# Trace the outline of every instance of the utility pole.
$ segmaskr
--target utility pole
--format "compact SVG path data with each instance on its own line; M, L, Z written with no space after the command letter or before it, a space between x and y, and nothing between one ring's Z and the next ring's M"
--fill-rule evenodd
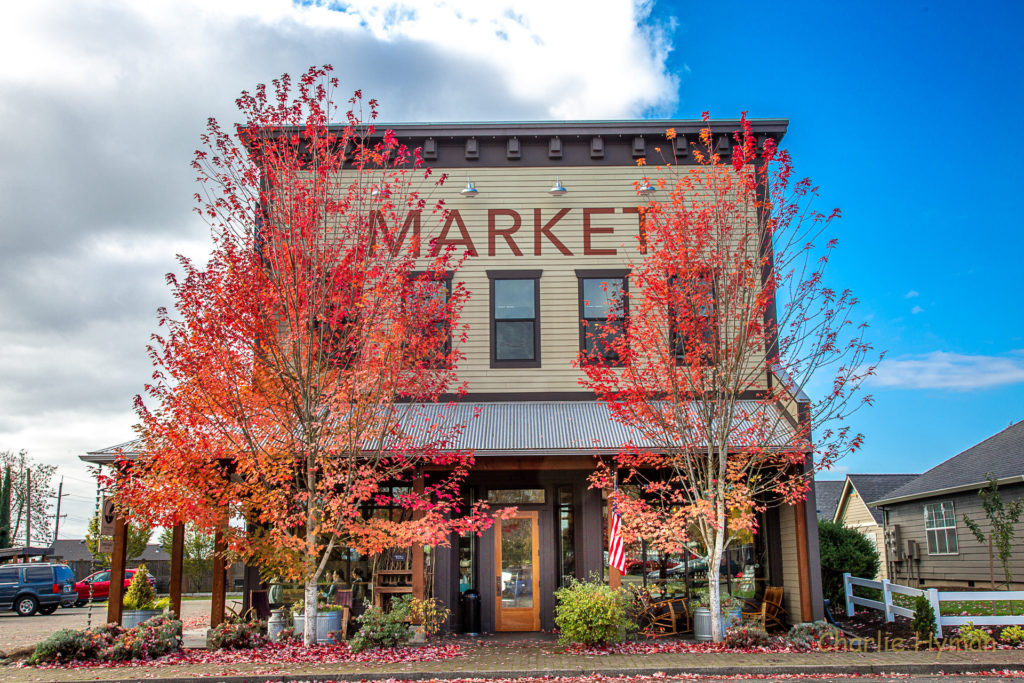
M26 468L26 522L26 540L25 547L27 548L31 546L31 519L32 515L31 502L31 470Z
M62 496L63 476L61 478L58 489L56 510L55 519L55 528L53 542L55 544L58 538L59 526L61 517L60 516L60 512Z

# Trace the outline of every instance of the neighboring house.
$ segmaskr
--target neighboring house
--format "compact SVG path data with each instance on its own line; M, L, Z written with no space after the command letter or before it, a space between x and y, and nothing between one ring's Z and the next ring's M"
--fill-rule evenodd
M990 473L996 477L1003 500L1024 499L1024 421L1021 421L949 459L874 501L872 505L882 511L888 550L888 576L895 582L935 585L988 587L990 575L989 545L979 543L963 521L965 515L977 522L986 536L991 529L977 491L988 486L986 475ZM1018 549L1010 563L1017 590L1024 586L1024 520L1017 527L1016 545ZM997 584L1003 580L1002 568L996 558L995 575Z
M883 497L889 492L913 480L918 475L910 474L850 474L843 483L833 516L833 520L858 531L867 537L878 551L880 560L880 568L877 577L863 577L881 579L888 578L886 568L887 562L881 511L875 508L868 507L870 503Z
M817 510L817 514L819 521L824 520L832 520L845 484L845 480L831 481L822 481L816 480L814 485L815 489L815 498Z

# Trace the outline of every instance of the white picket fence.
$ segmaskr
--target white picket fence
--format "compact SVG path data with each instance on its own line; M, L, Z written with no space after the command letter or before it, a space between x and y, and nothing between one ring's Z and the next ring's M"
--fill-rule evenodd
M844 589L847 616L853 617L855 605L883 611L887 621L892 622L896 615L913 618L914 610L895 605L891 596L895 593L916 597L923 595L927 597L936 617L937 629L936 637L941 639L943 626L958 626L971 622L977 625L1024 625L1024 616L993 616L989 615L967 616L942 616L940 606L942 601L992 601L999 600L1024 601L1024 591L939 591L935 589L918 589L891 583L887 580L878 581L854 577L849 573L844 573ZM884 599L880 601L853 595L853 586L858 586L880 590Z

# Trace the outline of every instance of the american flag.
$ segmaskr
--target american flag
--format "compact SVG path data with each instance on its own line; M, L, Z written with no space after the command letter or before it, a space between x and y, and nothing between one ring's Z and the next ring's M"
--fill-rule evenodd
M610 518L609 545L609 565L615 568L622 574L626 574L626 559L624 543L621 534L621 516L618 512L613 497ZM617 494L617 485L614 492Z

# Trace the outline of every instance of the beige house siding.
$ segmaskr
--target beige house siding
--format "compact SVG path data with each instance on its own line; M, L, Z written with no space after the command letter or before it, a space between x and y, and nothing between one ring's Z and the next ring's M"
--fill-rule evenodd
M986 536L991 529L981 504L981 499L975 491L912 501L886 506L888 526L898 525L902 546L905 551L908 540L918 541L921 561L911 563L906 560L891 565L896 569L890 578L895 582L917 584L921 582L930 585L964 585L972 581L979 589L988 587L990 578L988 545L978 543L962 519L965 514L979 524ZM924 509L926 503L953 501L958 553L945 555L929 555L925 530ZM1010 566L1017 586L1024 585L1024 519L1016 525L1015 547ZM999 487L1004 501L1024 499L1024 484ZM1003 581L1002 569L997 556L995 562L995 576L997 585Z
M658 171L650 167L609 166L605 167L434 169L434 177L447 172L450 177L443 187L430 189L429 203L443 199L449 214L446 241L462 240L456 247L460 254L471 246L476 255L468 256L455 277L469 289L470 297L462 313L461 323L468 325L468 339L459 348L466 355L458 370L470 393L576 392L583 389L579 384L582 374L571 366L579 350L580 326L577 269L596 270L626 268L630 260L639 258L639 219L636 209L645 201L637 195L633 184L644 176L657 177ZM488 270L540 270L540 368L490 368L490 306ZM421 220L421 233L424 246L444 230L441 217L424 210ZM557 175L569 192L560 198L547 195ZM521 255L496 231L512 227L518 217L520 227L510 236ZM465 199L459 193L470 176L480 195ZM545 233L544 228L564 210L564 214Z
M786 506L779 510L780 529L779 542L784 551L782 555L782 584L785 589L783 603L790 623L798 623L803 621L800 600L800 571L796 549L797 535L795 511L793 507Z
M877 580L888 578L886 567L886 560L884 538L884 530L875 520L866 504L853 485L847 480L834 520L861 533L874 543L879 555L880 567L878 574L873 578Z

